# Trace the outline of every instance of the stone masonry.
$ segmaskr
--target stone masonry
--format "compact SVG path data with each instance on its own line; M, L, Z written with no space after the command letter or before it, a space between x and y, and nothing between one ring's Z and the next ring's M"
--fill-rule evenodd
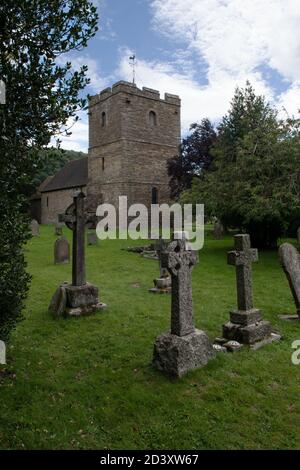
M91 97L89 104L89 147L88 170L88 185L87 190L89 210L95 210L99 203L106 202L117 206L119 195L126 195L128 199L128 205L135 203L142 203L149 207L152 202L169 202L169 179L167 173L167 160L178 154L180 142L180 100L178 96L167 94L161 100L159 92L148 88L139 89L136 85L126 82L118 82L110 88L105 89L99 94Z

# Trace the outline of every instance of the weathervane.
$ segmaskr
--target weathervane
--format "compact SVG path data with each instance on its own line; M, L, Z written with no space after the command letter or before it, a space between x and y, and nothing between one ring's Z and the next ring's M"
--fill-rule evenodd
M133 80L133 84L135 84L135 73L136 61L136 57L137 56L133 55L129 57L130 63L131 68L132 66Z

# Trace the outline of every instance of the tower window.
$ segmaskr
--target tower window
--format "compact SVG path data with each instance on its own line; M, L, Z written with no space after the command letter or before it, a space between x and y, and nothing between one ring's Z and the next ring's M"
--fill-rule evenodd
M149 123L151 127L153 127L157 125L157 117L155 112L154 111L150 111L149 114Z
M47 207L49 207L49 197L47 197Z
M152 189L151 198L152 204L158 204L158 191L156 187L153 187Z
M106 126L106 113L104 112L102 112L101 119L101 126L104 127Z
M103 156L102 158L102 171L104 171L105 167L105 160Z

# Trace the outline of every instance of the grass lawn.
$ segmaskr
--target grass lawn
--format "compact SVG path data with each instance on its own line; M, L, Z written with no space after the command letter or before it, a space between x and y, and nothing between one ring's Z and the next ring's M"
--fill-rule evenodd
M90 317L53 320L46 311L52 295L60 282L71 279L71 265L55 266L53 260L54 228L45 226L41 228L41 236L30 241L27 252L30 271L33 277L24 320L14 332L8 353L10 375L0 381L0 449L275 449L300 448L300 367L291 364L292 342L300 338L300 324L278 320L279 313L295 313L295 308L286 279L278 263L276 252L260 253L260 261L254 267L254 288L255 306L263 310L264 318L283 334L283 340L255 352L246 349L234 354L220 354L204 368L190 373L179 381L170 380L152 368L151 361L155 337L168 328L170 320L170 297L153 295L147 292L158 272L158 263L120 249L131 244L140 245L140 241L106 241L87 248L87 279L100 287L101 300L108 304L107 310ZM229 310L236 305L235 294L235 269L226 265L226 253L232 246L232 236L216 242L208 232L204 248L200 253L200 263L193 270L193 289L195 322L197 327L205 330L212 339L221 333L221 326L229 317ZM70 238L70 232L65 227L64 232Z

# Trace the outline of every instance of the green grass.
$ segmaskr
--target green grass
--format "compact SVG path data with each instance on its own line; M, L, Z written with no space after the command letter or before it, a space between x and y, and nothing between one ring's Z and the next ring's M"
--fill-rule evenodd
M179 381L171 380L152 368L151 363L154 338L169 327L170 297L151 294L147 292L158 272L157 262L120 249L136 242L120 241L107 241L86 248L88 280L100 287L101 300L108 304L107 310L93 316L75 319L52 319L47 311L51 297L59 283L71 278L70 265L58 266L53 264L53 245L55 240L52 227L41 227L41 236L30 241L27 252L30 271L33 277L25 318L14 333L8 352L9 369L12 373L0 381L0 447L14 449L274 449L300 448L300 367L291 364L291 343L300 337L300 324L278 320L279 313L294 313L295 309L286 280L278 263L276 252L260 253L260 262L254 266L254 284L255 306L261 308L265 317L283 334L283 340L255 352L246 349L234 354L221 354L206 367L190 373ZM210 233L206 237L205 248L200 253L200 264L193 270L193 287L195 322L197 327L205 330L212 339L220 334L222 324L229 319L229 310L235 306L235 268L226 265L226 253L232 246L232 238L228 237L221 241L212 240ZM70 239L69 230L63 229Z

